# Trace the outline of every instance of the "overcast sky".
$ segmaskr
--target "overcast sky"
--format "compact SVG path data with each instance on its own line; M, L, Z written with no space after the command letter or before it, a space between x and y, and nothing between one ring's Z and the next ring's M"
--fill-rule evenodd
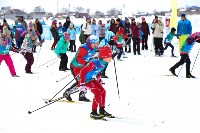
M157 11L162 10L166 10L166 11L170 10L170 0L5 0L0 0L0 7L5 6L11 6L12 9L18 8L19 9L25 9L26 12L30 12L34 10L32 9L37 6L42 6L45 10L47 12L51 12L55 14L57 11L57 1L58 1L58 6L60 10L63 6L64 7L68 8L70 2L70 9L73 10L73 7L82 7L86 9L88 8L91 10L91 14L92 13L97 10L104 12L114 7L120 10L122 8L123 4L125 4L126 10L131 13L135 13L139 11L145 11L152 12L155 8ZM200 6L200 4L199 0L177 0L178 2L178 7L184 7L187 5L191 6L192 5Z

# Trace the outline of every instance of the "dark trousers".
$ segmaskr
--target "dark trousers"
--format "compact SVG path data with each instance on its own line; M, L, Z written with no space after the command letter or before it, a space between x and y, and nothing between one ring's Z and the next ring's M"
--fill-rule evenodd
M174 46L170 43L165 43L166 45L164 49L165 50L169 47L167 46L171 47L171 52L173 56L174 54Z
M175 64L172 68L172 69L176 69L177 68L185 63L186 63L186 75L189 75L190 73L190 65L191 63L190 58L188 54L182 54L180 55L181 57L180 61Z
M75 40L70 40L70 44L69 48L71 52L76 52L76 49Z
M136 50L139 55L140 53L140 38L132 38L133 40L133 51L136 56Z
M33 65L34 61L33 53L26 52L24 55L25 60L26 58L27 63L25 67L25 71L28 73L29 72L31 72L31 66Z
M123 48L121 47L122 48L117 48L117 50L112 56L113 59L117 54L117 59L120 59L122 54L123 54Z
M154 42L155 54L157 54L159 49L160 51L163 47L162 43L163 39L164 38L158 38L154 37Z
M148 43L147 45L148 39L148 34L146 35L145 33L142 37L142 50L144 50L144 49L148 50Z
M67 69L68 57L66 53L60 53L60 57L61 59L60 63L59 70L62 69Z

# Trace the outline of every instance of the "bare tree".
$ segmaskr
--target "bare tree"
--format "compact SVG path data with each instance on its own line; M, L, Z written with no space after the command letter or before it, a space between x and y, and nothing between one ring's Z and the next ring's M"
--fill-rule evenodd
M99 17L103 15L104 15L104 13L100 11L95 11L94 16L98 18Z
M82 7L74 7L74 9L76 12L80 12L79 13L84 11L84 8Z
M1 7L0 14L6 13L7 11L11 10L11 7L9 6L5 7Z
M86 11L89 15L90 13L90 9L88 9L90 8L86 9Z
M67 14L71 11L70 10L64 7L61 9L61 13Z
M120 11L114 8L111 9L106 12L107 16L108 15L114 16L120 14Z
M42 6L36 6L38 7L34 7L33 12L45 12L44 8L40 7Z

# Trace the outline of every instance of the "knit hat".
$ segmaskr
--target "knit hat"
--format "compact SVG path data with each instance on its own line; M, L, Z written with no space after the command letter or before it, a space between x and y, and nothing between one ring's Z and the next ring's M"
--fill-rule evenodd
M5 25L3 28L3 33L4 35L11 34L11 31L9 30L8 29Z
M186 14L181 14L181 18L186 18Z
M63 35L64 39L66 40L70 40L70 36L66 33L68 32L64 32Z
M35 37L36 35L35 31L34 32L33 30L29 33L30 37Z
M3 23L7 23L7 21L4 17Z
M142 17L142 21L145 21L145 19L146 18Z
M99 37L95 36L96 35L93 35L89 36L86 40L86 44L91 44L89 45L99 42Z
M117 32L120 34L123 34L124 33L124 29L121 27L120 26Z
M112 57L112 52L110 48L111 47L100 47L99 50L99 55L98 53L99 57L100 58L107 58Z
M131 21L135 21L135 18L132 18Z

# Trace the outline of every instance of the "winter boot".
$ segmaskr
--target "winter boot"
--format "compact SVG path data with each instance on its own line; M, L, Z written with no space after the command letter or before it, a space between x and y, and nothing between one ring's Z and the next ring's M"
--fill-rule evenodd
M99 111L100 116L107 117L112 117L112 114L109 113L105 111L104 107L101 107L99 110Z
M173 75L178 77L175 72L175 69L171 67L169 70Z
M70 89L68 89L63 93L63 97L67 99L68 101L72 101L72 99L70 95Z
M90 100L85 97L85 92L81 91L79 94L79 101L90 102Z
M197 78L195 76L191 75L190 70L188 71L186 71L186 78Z
M16 75L12 75L12 77L21 77L19 76L15 74Z
M171 55L171 57L177 57L175 55Z
M99 115L96 110L93 110L90 114L90 118L94 119L95 120L100 120L104 118L104 116Z

